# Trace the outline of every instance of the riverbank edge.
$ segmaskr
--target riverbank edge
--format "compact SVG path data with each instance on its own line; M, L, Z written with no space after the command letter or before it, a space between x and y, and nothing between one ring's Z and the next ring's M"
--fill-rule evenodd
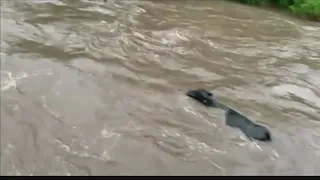
M269 0L261 0L257 1L253 0L228 0L230 1L241 4L249 5L250 6L270 8L275 8L279 10L281 10L281 12L285 13L300 19L303 19L315 22L320 22L320 0L314 0L318 3L313 7L312 6L309 8L314 8L316 10L313 10L315 11L302 9L300 4L294 4L295 1L292 1L292 4L282 5L282 6L276 3L271 3L271 1ZM313 0L309 0L312 1L314 1Z

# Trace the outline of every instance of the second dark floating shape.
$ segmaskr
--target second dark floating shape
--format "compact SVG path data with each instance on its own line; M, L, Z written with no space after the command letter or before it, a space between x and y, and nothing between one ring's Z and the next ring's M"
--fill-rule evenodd
M267 128L261 125L255 123L240 113L229 107L223 104L218 102L218 101L213 94L204 89L197 89L195 90L189 90L186 95L194 99L208 107L218 108L222 109L226 111L225 115L226 117L226 124L232 127L234 127L238 128L250 139L254 139L262 141L272 141L271 134Z

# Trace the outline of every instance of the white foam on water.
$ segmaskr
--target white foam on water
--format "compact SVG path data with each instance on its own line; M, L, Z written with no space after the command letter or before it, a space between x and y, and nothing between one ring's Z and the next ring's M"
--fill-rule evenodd
M8 80L4 81L4 85L3 86L1 82L1 91L6 91L12 88L16 88L17 84L16 80L12 77L12 72L8 72Z

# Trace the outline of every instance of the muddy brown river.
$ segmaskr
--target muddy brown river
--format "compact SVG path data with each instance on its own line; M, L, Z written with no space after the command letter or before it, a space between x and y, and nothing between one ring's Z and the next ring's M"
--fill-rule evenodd
M159 1L109 0L105 2L96 0L50 0L16 1L2 0L1 5L1 175L320 175L320 25L291 17L274 11L245 6L224 1ZM205 107L184 95L189 88L204 88L214 93L220 101L238 110L255 121L268 127L272 133L273 141L269 143L248 140L241 131L225 125L224 111Z

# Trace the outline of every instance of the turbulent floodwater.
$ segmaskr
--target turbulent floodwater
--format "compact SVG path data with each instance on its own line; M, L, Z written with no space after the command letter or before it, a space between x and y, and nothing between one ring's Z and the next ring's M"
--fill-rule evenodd
M52 0L16 1L2 0L1 5L1 174L6 175L268 175L320 175L320 25L265 10L222 1L126 1ZM205 88L215 93L221 101L245 114L252 119L270 128L274 141L270 143L248 141L240 131L225 125L223 110L209 109L184 96L188 88Z

